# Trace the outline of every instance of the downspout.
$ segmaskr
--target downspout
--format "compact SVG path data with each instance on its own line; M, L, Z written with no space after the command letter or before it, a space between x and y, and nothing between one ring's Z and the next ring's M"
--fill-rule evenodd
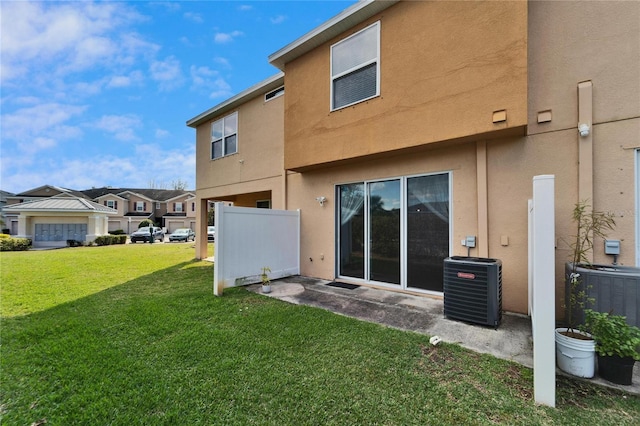
M487 165L487 152L486 141L478 141L476 144L476 156L477 162L476 169L477 175L476 179L477 183L477 217L478 237L476 241L477 253L479 257L489 257L488 240L488 196Z
M594 208L593 191L593 94L592 81L585 81L578 84L578 130L577 134L578 140L578 202L587 201L591 208ZM589 261L593 263L593 253L591 250L587 255Z

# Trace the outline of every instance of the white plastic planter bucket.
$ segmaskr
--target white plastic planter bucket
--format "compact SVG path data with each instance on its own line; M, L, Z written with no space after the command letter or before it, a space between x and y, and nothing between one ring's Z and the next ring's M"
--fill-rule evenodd
M559 328L555 330L556 352L556 359L558 367L563 371L578 377L589 378L593 378L595 371L595 341L591 340L583 340L571 338L560 333L567 331L567 328Z

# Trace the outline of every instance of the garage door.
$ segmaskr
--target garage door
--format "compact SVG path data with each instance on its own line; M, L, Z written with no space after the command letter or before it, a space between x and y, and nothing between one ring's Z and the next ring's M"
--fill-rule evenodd
M67 240L85 241L87 232L87 224L35 224L34 246L65 246Z
M184 228L184 221L169 221L167 225L168 231L168 233L173 233L176 229L183 228Z

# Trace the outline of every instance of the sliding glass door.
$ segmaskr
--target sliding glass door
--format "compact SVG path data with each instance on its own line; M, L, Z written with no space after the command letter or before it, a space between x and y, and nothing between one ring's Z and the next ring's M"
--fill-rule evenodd
M450 173L345 184L337 186L337 198L339 202L337 213L338 224L337 269L338 275L345 278L353 278L403 288L442 292L443 261L449 254L450 226Z
M390 180L368 184L368 210L369 248L368 252L369 270L369 280L393 284L400 284L400 244L401 236L400 227L401 203L400 180Z
M407 179L407 287L439 292L443 292L443 261L449 254L449 174L438 174Z
M339 228L338 235L339 245L338 249L339 253L339 275L342 276L365 279L365 274L364 269L365 265L364 232L364 204L365 200L364 183L343 185L338 188L340 204L339 213Z

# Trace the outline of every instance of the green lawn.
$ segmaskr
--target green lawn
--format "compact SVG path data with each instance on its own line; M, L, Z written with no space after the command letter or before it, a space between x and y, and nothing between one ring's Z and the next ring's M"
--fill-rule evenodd
M213 425L309 425L514 424L637 425L640 414L640 398L580 382L559 377L557 410L534 405L531 370L515 364L469 351L455 345L428 346L428 336L385 328L308 307L292 305L239 289L229 289L221 299L212 295L212 264L192 260L194 251L190 244L146 244L28 252L0 253L2 314L0 372L0 409L2 425L28 425L46 420L46 425Z

